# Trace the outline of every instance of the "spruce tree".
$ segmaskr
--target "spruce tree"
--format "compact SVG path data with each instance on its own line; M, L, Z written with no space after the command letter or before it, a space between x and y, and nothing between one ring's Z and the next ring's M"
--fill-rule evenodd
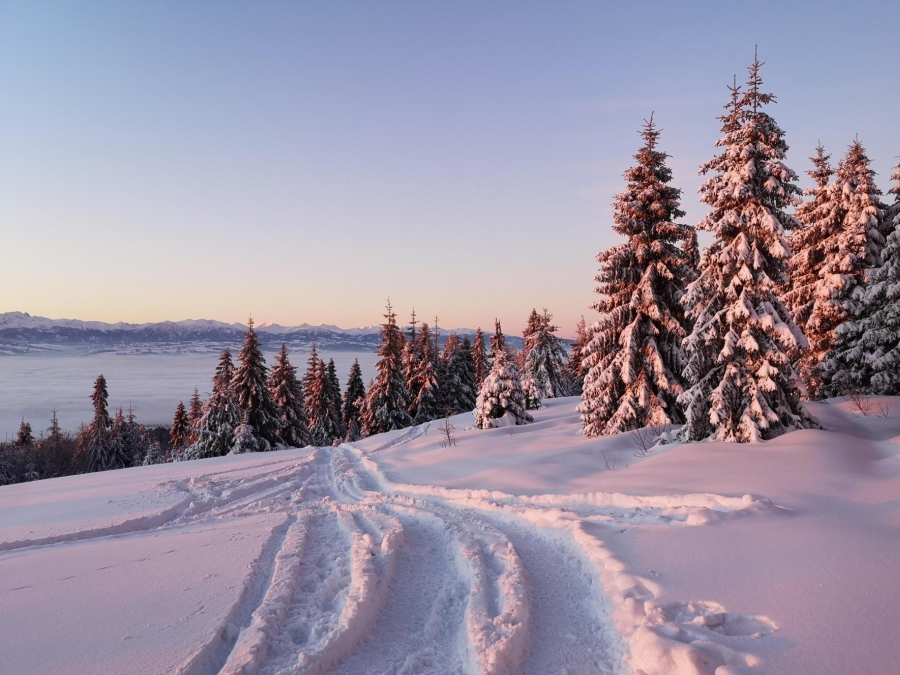
M35 441L31 425L22 417L16 440L15 445L20 448L33 445Z
M328 400L325 383L326 370L323 360L318 357L315 344L307 363L307 370L303 379L304 395L308 419L310 444L319 447L331 445L333 440L329 425L328 410Z
M193 445L198 440L198 432L200 421L203 415L203 405L197 388L196 386L189 402L188 415L191 428L192 429L189 440L189 445Z
M689 285L681 301L695 325L685 342L687 357L685 373L692 386L679 399L688 409L681 437L690 441L712 438L736 442L749 442L770 438L788 429L814 426L802 406L794 372L788 354L807 345L805 338L776 294L786 280L786 261L790 252L783 231L795 227L796 221L785 212L797 195L796 174L783 163L788 147L781 129L762 108L776 99L761 90L760 63L757 58L749 69L747 92L731 86L732 98L721 118L723 137L716 143L724 151L702 167L700 172L714 174L701 186L702 200L712 208L697 228L714 233L715 241L703 256L699 277Z
M475 380L476 390L479 390L489 370L489 365L485 347L484 336L480 327L475 330L472 346L473 363L475 371Z
M570 382L569 387L571 394L580 396L583 390L585 371L583 363L584 352L585 348L590 341L590 334L584 316L582 316L577 324L575 337L571 345L571 350L567 365L567 371Z
M403 347L404 377L410 403L408 411L412 419L416 418L417 401L419 396L419 389L420 381L419 376L423 361L426 357L422 346L431 342L431 332L428 322L422 322L419 331L415 333L411 330L410 335L415 337L408 337ZM432 352L429 347L429 357Z
M568 395L569 391L566 375L567 352L560 339L554 334L558 329L552 322L552 317L545 308L542 314L538 315L535 327L525 341L525 363L524 370L534 383L538 399L556 398Z
M829 184L833 171L821 145L813 159L814 168L810 173L817 185L805 193L812 198L797 207L796 218L802 225L791 235L790 289L783 297L796 322L803 330L810 346L801 352L797 364L810 398L819 398L826 394L820 363L833 348L838 327L858 314L866 280L867 270L880 263L883 240L879 222L880 211L873 203L871 191L875 188L862 145L858 141L851 145L846 158L839 164L836 181Z
M829 383L829 393L837 394L842 393L861 392L895 396L900 394L900 230L895 230L888 238L882 253L883 265L872 271L870 281L861 298L856 317L840 325L836 331L836 339L832 350L821 366Z
M343 439L346 432L343 422L342 411L342 401L340 385L335 364L332 357L325 368L324 379L324 393L326 404L326 416L328 423L328 431L332 441Z
M191 432L191 428L188 413L182 401L180 401L176 409L170 431L170 435L173 458L180 459L182 451L189 446Z
M117 410L110 429L110 450L114 465L118 467L123 467L132 466L134 459L134 448L123 409L120 406Z
M122 431L122 443L123 453L127 462L127 466L141 466L148 451L147 445L145 442L145 428L136 421L136 415L133 407L130 406L125 416L125 422Z
M286 345L282 344L281 349L271 370L268 384L270 395L278 413L281 441L287 446L300 448L308 444L308 425L305 411L303 390L296 376L296 367L292 366L289 359Z
M409 412L417 425L442 417L441 400L435 367L434 348L432 337L427 324L423 323L418 338L417 352L419 357L415 365L410 384L410 393L411 399Z
M358 359L355 359L350 371L345 391L343 395L342 414L343 425L346 430L345 439L350 442L360 440L362 433L362 425L360 408L365 398L366 392Z
M241 423L235 430L233 454L243 454L247 453L265 451L265 447L261 446L261 442L254 428L248 421L249 417L247 411L244 412Z
M199 459L227 455L234 447L236 429L241 424L241 414L232 390L232 383L234 368L230 351L226 349L222 353L214 375L212 391L204 405L203 414L199 424L197 441L190 450L190 457Z
M259 451L273 450L279 441L278 412L272 400L267 386L268 372L253 326L253 321L251 317L242 348L238 356L240 364L234 372L232 387L245 424L251 426L257 438Z
M115 461L111 451L111 420L108 411L108 391L105 377L101 373L95 381L93 393L91 397L94 409L93 422L85 429L83 446L87 455L87 468L89 472L103 471L119 467L115 465Z
M495 333L491 339L493 355L491 370L485 378L479 391L474 412L475 421L478 428L487 429L495 426L497 420L508 414L517 426L534 421L526 409L526 403L521 384L521 376L515 357L506 346L506 342L499 321L495 321Z
M627 240L599 254L597 258L600 264L596 292L602 297L592 307L602 314L592 330L591 340L581 348L585 374L579 410L585 435L592 437L621 432L649 425L677 424L684 420L676 398L683 392L681 343L686 334L684 313L679 303L684 293L684 280L691 276L690 259L681 245L689 240L692 228L674 221L686 215L680 208L681 191L670 185L672 173L665 161L670 156L658 148L659 132L651 116L640 133L644 143L635 156L636 164L625 172L626 188L614 198L613 229Z
M888 193L895 195L895 199L894 204L889 207L887 211L887 219L893 229L900 228L900 162L893 167L893 171L891 175L891 179L894 183Z
M413 422L408 412L409 396L403 376L402 363L402 336L396 324L396 317L388 301L385 321L380 332L381 343L378 351L379 359L376 365L377 373L370 386L363 404L361 412L364 434L368 436L410 426Z
M453 334L447 337L441 361L443 374L443 380L440 384L443 391L443 407L445 413L456 414L473 410L476 397L474 366L472 356L471 343L466 335L461 341L458 335Z

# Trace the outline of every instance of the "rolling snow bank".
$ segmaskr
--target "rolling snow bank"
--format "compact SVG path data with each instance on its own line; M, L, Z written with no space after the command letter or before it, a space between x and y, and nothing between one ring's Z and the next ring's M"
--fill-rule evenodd
M85 475L0 488L0 671L18 673L313 674L403 673L717 675L893 672L900 657L895 634L900 580L900 401L882 400L877 415L860 416L842 401L809 406L825 430L795 432L768 443L740 446L716 443L648 445L634 433L594 440L581 437L574 399L561 399L536 412L534 425L473 430L471 415L452 418L457 444L443 448L437 422L335 448L292 450Z

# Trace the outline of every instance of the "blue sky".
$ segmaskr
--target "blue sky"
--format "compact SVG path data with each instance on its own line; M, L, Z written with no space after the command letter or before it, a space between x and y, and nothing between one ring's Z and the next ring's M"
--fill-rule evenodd
M378 323L388 295L403 320L413 305L421 317L440 316L442 326L490 326L497 315L509 331L519 331L531 306L550 308L567 335L592 300L596 253L614 243L610 204L638 146L641 121L654 110L690 223L702 218L697 168L715 152L719 116L733 73L742 81L758 42L767 88L779 97L772 113L787 134L790 166L803 175L819 139L837 160L859 133L884 191L900 148L896 37L900 2L850 3L377 2L0 2L0 251L0 311L18 310L55 317L136 321L190 318L242 319L357 325Z

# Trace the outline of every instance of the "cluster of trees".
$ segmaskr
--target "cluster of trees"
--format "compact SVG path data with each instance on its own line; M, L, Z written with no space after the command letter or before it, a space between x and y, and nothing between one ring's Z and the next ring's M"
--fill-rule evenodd
M169 430L164 427L146 427L138 423L133 409L118 409L113 417L109 414L107 383L102 373L95 382L93 391L94 417L90 424L81 426L75 435L61 429L54 409L48 429L35 437L31 424L23 419L14 442L0 444L0 485L10 484L96 471L159 463L165 461L170 453Z
M788 149L784 133L765 109L776 97L763 91L759 59L754 59L745 88L734 85L721 122L720 153L700 168L708 177L699 190L710 211L695 228L713 234L713 244L699 255L694 227L676 222L685 216L664 153L658 148L659 132L650 116L641 133L644 142L626 173L627 188L614 199L614 227L626 241L598 255L599 321L588 329L581 325L571 358L580 360L572 371L584 379L580 411L585 435L596 436L654 425L681 424L684 440L716 439L743 442L766 439L790 429L815 426L800 400L858 392L900 394L900 283L900 165L894 168L893 206L883 203L862 144L856 139L835 171L821 146L809 172L816 185L801 195L796 174L783 163Z

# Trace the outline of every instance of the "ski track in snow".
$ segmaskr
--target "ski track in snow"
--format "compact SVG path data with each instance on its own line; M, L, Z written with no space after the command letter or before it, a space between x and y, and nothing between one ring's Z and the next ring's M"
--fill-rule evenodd
M177 672L183 675L365 674L463 673L480 674L697 673L738 672L756 665L754 658L737 651L728 636L765 636L777 627L767 617L731 614L715 603L694 601L663 605L654 601L659 589L652 581L632 575L606 549L602 538L641 525L690 527L732 518L776 515L781 509L762 497L731 498L714 495L647 497L614 494L514 496L498 492L390 483L367 456L349 445L316 449L304 458L206 474L162 484L159 489L176 497L172 505L156 513L124 520L117 524L44 538L0 544L0 552L144 532L266 513L283 513L221 625ZM392 447L425 433L416 427L387 444Z

